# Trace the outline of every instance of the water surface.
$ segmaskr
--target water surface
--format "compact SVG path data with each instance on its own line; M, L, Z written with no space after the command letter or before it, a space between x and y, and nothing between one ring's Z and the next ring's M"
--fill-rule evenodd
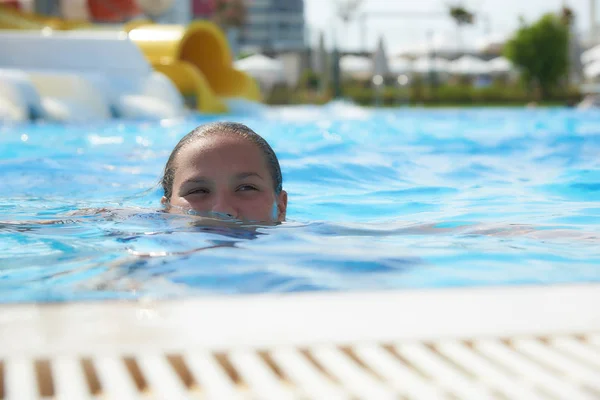
M225 116L194 116L184 120L161 122L122 122L67 126L43 124L0 126L0 302L58 301L90 299L153 297L158 298L220 294L335 290L340 291L600 282L600 113L558 109L370 110L342 104L272 108ZM278 227L207 228L199 225L195 216L175 216L162 213L158 183L166 158L179 139L198 124L218 120L245 122L268 140L279 156L289 197L288 222ZM106 208L106 213L72 216L72 212L95 207Z

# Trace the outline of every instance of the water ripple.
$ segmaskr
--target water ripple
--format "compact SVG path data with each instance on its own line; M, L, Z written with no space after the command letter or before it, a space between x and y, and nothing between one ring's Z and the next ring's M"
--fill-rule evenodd
M525 110L370 110L339 102L326 106L263 108L225 118L246 123L267 138L281 158L285 187L290 195L289 222L277 227L215 228L199 227L193 216L173 216L160 212L160 173L170 151L180 137L201 123L223 119L215 116L197 116L167 124L112 122L93 126L37 124L16 127L0 125L0 302L91 300L148 296L163 298L194 295L329 290L350 290L559 283L600 281L600 113L555 109Z

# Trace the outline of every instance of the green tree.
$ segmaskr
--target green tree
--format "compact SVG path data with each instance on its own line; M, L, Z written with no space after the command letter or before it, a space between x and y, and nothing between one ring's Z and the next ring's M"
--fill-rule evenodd
M563 77L567 74L569 66L568 48L569 38L569 28L562 17L552 14L546 14L538 21L530 25L524 24L516 33L514 37L507 42L504 49L504 55L521 69L522 77L530 87L538 85L543 99L547 98L553 89L557 87Z
M319 75L315 73L312 69L305 69L302 73L299 81L298 86L303 89L317 90L319 88L320 80Z

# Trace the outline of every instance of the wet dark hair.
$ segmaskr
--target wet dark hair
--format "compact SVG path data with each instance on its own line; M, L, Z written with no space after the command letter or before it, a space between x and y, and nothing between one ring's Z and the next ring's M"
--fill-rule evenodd
M165 166L164 173L161 182L166 200L171 200L175 171L175 163L178 153L186 146L200 139L215 135L237 135L257 145L263 154L273 181L273 186L277 195L282 191L282 176L279 162L275 153L267 141L247 126L241 123L225 122L218 122L202 125L196 128L183 137L177 144L171 153L169 158Z

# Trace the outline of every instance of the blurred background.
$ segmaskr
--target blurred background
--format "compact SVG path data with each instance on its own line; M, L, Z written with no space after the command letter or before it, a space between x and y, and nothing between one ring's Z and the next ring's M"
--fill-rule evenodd
M441 106L497 105L501 106L578 105L595 108L597 87L595 83L600 75L600 51L596 0L470 0L449 2L440 0L404 1L376 0L0 0L0 28L11 29L31 28L32 21L46 25L52 22L86 24L97 29L118 30L139 22L186 26L197 20L210 21L221 29L229 44L234 68L253 77L260 88L261 100L269 104L322 104L337 98L347 99L361 105L386 106L412 105Z

